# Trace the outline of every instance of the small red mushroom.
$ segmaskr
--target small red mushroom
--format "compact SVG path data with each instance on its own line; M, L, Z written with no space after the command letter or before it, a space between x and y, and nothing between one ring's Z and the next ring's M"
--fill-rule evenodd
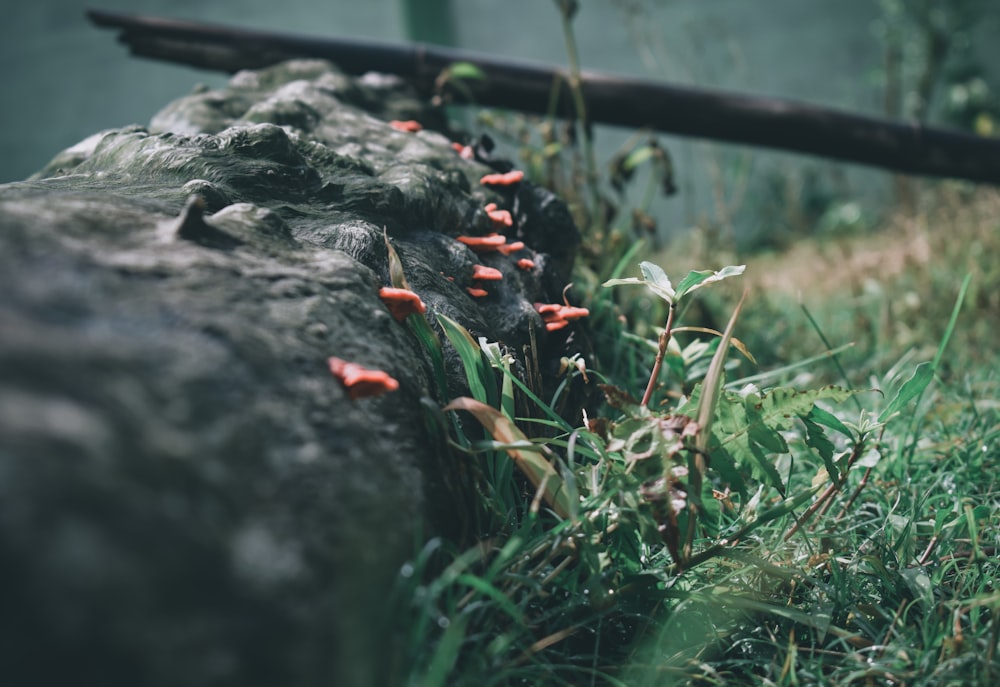
M494 251L506 243L506 237L496 233L492 233L488 235L476 237L474 236L458 236L457 240L477 252L489 252Z
M482 177L480 183L484 185L505 186L509 186L521 182L524 177L524 172L520 170L513 170L504 174L489 174Z
M339 380L352 400L379 395L397 390L399 386L398 381L383 371L368 369L358 364L349 362L336 357L329 357L328 362L329 370L333 376Z
M422 130L422 126L417 120L393 120L388 123L394 129L405 132L416 132Z
M559 316L566 320L574 320L589 316L589 309L580 307L568 306L560 306Z
M513 223L511 213L506 210L500 210L495 203L490 203L484 207L488 216L497 228L511 227Z
M515 242L502 245L497 247L497 251L504 255L509 255L514 252L522 250L525 248L525 244L521 241L515 241Z
M528 271L534 269L536 265L531 259L527 258L520 258L516 263L517 267L524 271Z
M474 151L471 146L461 144L457 142L452 142L452 147L459 155L462 159L469 160L474 159Z
M417 294L407 289L388 287L382 287L379 291L379 297L388 308L397 321L403 321L411 314L415 313L422 314L426 312L426 306Z
M475 298L479 298L484 297L488 295L487 291L481 288L475 287L466 287L466 291L470 294L469 295Z
M476 280L481 280L494 281L503 279L503 274L497 269L478 264L473 266L473 271L472 278Z
M589 310L585 308L575 307L566 305L554 304L534 303L534 308L540 315L546 326L546 331L555 331L568 325L569 321L589 316Z

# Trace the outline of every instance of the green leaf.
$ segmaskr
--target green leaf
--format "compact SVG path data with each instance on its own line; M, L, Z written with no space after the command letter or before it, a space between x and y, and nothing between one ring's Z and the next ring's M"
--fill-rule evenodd
M449 676L454 668L465 639L465 629L471 617L469 614L463 614L451 620L434 650L432 658L426 672L418 683L427 687L439 687L450 683Z
M649 289L669 303L673 302L675 298L675 292L669 279L661 267L650 262L644 261L640 263L640 270Z
M810 420L840 433L847 438L853 439L854 435L851 431L841 420L831 413L818 406L814 406L808 415Z
M633 277L625 278L613 278L604 282L602 286L607 287L623 285L645 285L656 295L669 303L674 303L674 291L669 279L662 269L653 263L641 262L640 269L643 275L642 279Z
M522 442L528 441L526 437L517 427L512 420L496 409L477 400L466 397L458 397L446 406L445 410L463 410L472 414L495 440L505 445L505 450L519 468L537 489L541 489L544 499L561 518L568 518L571 510L567 492L563 487L563 481L552 465L546 458L547 450L540 454L534 450L528 451L516 447Z
M463 363L470 391L478 401L492 405L496 405L496 390L491 378L492 376L484 364L480 347L464 327L452 319L442 314L438 314L437 318L445 334L458 353Z
M883 423L902 409L908 403L922 393L933 378L934 370L930 362L923 362L916 367L912 376L901 386L896 395L879 415L878 422Z
M746 294L745 292L732 314L714 355L702 385L702 395L699 401L697 417L697 421L700 428L696 444L697 448L703 452L707 451L710 433L722 385L725 361L735 325L742 307Z
M475 64L468 62L455 62L448 66L447 70L449 78L481 80L485 79L485 73Z
M818 399L827 399L833 402L841 402L851 396L853 392L834 386L827 386L822 388L802 391L786 388L777 388L762 396L751 394L744 398L737 394L725 393L719 403L713 432L717 448L711 451L713 459L719 449L724 449L738 465L750 470L753 477L783 492L784 486L772 461L764 455L762 448L777 447L772 433L789 429L795 418L809 415ZM697 398L692 393L692 399L676 412L682 412Z
M622 168L628 171L633 170L643 163L650 159L654 154L654 149L650 146L646 145L635 148L630 152L622 163Z
M828 475L838 483L841 475L834 462L833 457L835 446L826 435L822 426L813 420L810 414L798 416L807 429L806 444L817 452L823 461Z
M745 271L746 265L741 265L737 266L727 266L718 271L706 270L696 271L692 271L685 277L681 281L677 286L675 298L679 299L683 296L709 283L720 281L729 277L741 275Z

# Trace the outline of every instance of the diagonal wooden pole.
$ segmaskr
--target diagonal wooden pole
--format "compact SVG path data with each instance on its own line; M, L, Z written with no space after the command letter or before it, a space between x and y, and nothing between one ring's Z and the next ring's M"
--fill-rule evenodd
M1000 185L1000 141L947 129L874 117L793 101L682 86L598 72L582 72L581 85L590 121L638 129L647 128L665 133L783 150L884 168L915 175L955 178ZM475 64L486 76L482 81L471 85L476 105L545 114L571 117L573 110L565 72L557 67L492 57L466 51L422 44L400 45L249 30L163 18L90 10L87 16L98 26L120 30L119 38L135 55L228 72L267 66L296 56L328 59L350 75L376 71L396 74L410 80L420 92L430 96L440 72L459 61Z

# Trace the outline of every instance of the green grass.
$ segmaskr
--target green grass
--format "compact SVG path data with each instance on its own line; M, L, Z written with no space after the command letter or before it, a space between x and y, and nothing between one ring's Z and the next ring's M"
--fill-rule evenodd
M692 416L715 349L691 344L707 335L677 332L649 411L620 402L598 413L611 422L612 432L567 424L541 399L530 400L538 412L513 422L528 439L476 441L468 417L454 439L480 469L481 530L476 544L463 550L441 540L421 543L393 590L394 625L386 629L386 685L946 685L991 684L999 679L1000 592L996 588L1000 531L1000 401L991 332L1000 270L988 256L1000 247L992 211L1000 202L995 194L982 194L962 206L944 193L922 216L896 219L882 232L844 239L807 240L788 254L746 258L750 294L735 332L755 357L785 372L757 378L758 394L781 409L793 407L773 387L820 390L830 381L852 385L856 393L835 393L841 403L822 401L812 424L776 415L735 412L741 402L731 390L721 395L699 511L689 510L691 495L673 526L663 516L664 477L676 466L694 467L692 444L670 448L642 433L678 408ZM631 254L599 276L584 271L579 282L590 295L594 339L602 346L604 374L637 397L643 390L666 309L597 285L601 279L638 274ZM502 423L531 391L496 359L469 349L462 355L482 401L493 401ZM678 325L725 322L733 295L715 284L679 314ZM832 251L883 255L874 268L846 268L832 282L819 278ZM535 488L522 471L529 456L551 461L559 480ZM762 372L731 354L727 389L742 387L739 377ZM566 489L575 505L564 519L551 513L553 484ZM933 259L904 258L891 270L884 256L903 253L924 240ZM723 267L734 256L705 254L683 267ZM850 338L858 343L838 356L839 368L821 354ZM740 426L755 427L746 443L723 438ZM844 300L844 294L863 294L869 280L878 280L871 299ZM781 279L803 294L804 312ZM775 332L775 313L790 320ZM629 453L652 455L631 465ZM531 442L545 444L545 453L531 452ZM818 267L802 270L804 255ZM972 275L964 292L960 274Z

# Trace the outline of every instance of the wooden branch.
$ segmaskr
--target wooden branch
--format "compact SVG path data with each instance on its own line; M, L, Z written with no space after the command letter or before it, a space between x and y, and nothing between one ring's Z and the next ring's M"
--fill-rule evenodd
M867 116L799 102L673 85L641 79L588 71L582 74L582 87L590 121L600 123L754 146L760 146L885 168L915 175L950 177L1000 185L1000 141L946 129ZM418 44L404 46L345 39L332 39L232 28L169 19L90 10L87 15L96 25L121 30L119 38L136 55L229 72L267 66L286 59L305 57L328 59L350 75L373 71L397 74L409 80L426 96L434 92L434 80L450 65L460 61L475 64L487 76L481 83L471 84L476 106L498 107L538 114L548 114L555 101L557 116L571 117L573 112L565 70L539 64L495 58L461 50Z

